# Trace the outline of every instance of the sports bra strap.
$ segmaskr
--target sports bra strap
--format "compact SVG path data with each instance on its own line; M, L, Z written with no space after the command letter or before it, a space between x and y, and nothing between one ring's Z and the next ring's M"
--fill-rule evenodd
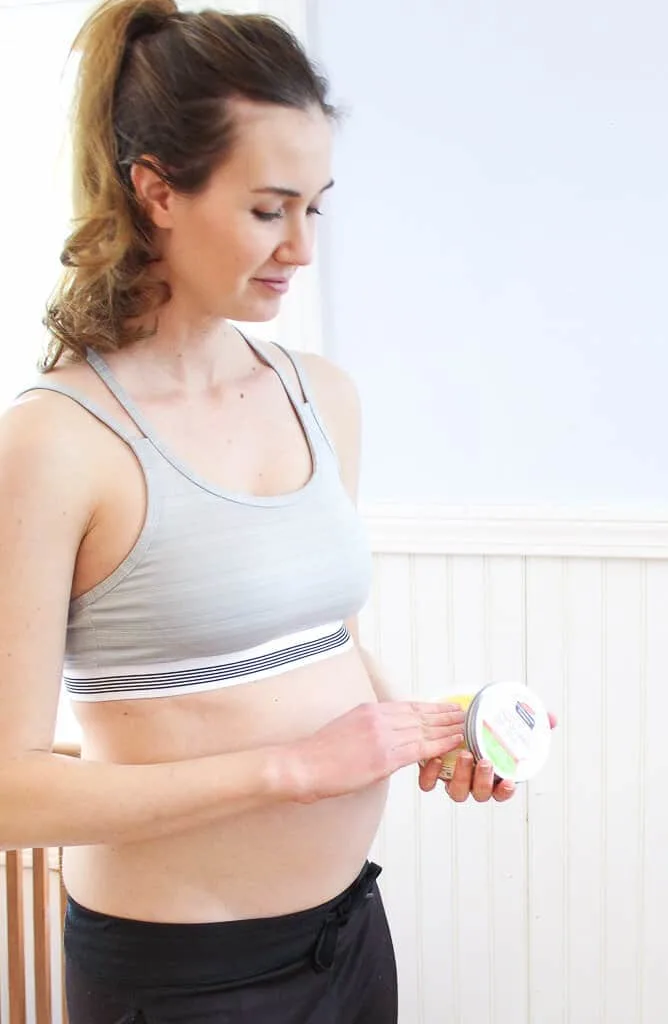
M81 393L63 384L49 381L30 386L22 390L16 397L19 398L23 395L39 390L55 392L61 394L70 399L85 409L124 441L131 445L138 440L138 436L132 434L100 408L97 404Z
M316 400L306 372L300 359L297 354L276 343L276 347L282 351L294 368L304 398L310 409L320 431L333 453L337 454L334 444L319 412Z
M278 343L275 343L275 347L279 349L286 357L294 369L305 402L313 407L314 404L312 390L308 381L307 375L302 364L297 355Z
M86 355L88 364L145 437L154 440L151 426L117 379L102 356L92 348L88 348Z
M297 355L278 344L274 345L281 350L294 368L302 395L295 395L294 388L282 369L269 354L265 348L242 334L251 349L276 372L292 403L296 408L306 402L321 433L332 452L336 453L335 447L318 411L308 377ZM138 428L139 432L157 444L150 425L117 380L101 355L92 349L87 350L87 362ZM132 434L87 397L63 384L50 381L45 381L25 389L18 396L34 390L46 390L63 394L84 408L126 442L131 445L139 439L138 435Z
M268 342L263 344L251 338L237 328L238 332L251 350L258 358L276 374L294 407L299 407L307 401L305 393L301 395L296 393L294 387L281 367L272 356ZM272 348L277 348L289 356L281 346L276 343L272 343ZM301 388L301 380L299 382Z
M273 347L280 350L293 366L301 392L300 396L295 395L294 388L283 370L271 356L267 346L262 346L242 332L238 331L249 346L263 362L272 368L279 378L294 407L298 407L306 403L321 434L335 456L337 451L318 411L313 392L305 370L297 355L276 342L273 343Z

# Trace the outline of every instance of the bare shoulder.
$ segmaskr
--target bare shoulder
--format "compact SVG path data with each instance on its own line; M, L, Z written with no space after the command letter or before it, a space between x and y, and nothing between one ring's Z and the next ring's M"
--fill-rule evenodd
M62 452L76 424L76 416L72 415L71 403L59 395L48 391L30 390L14 401L0 416L0 453L4 464L18 453L23 457L30 452L39 463L42 454L46 461Z
M356 498L359 479L361 431L361 410L358 390L351 376L339 366L322 356L310 353L298 353L299 361L303 367L320 417L332 442L338 461L342 480L351 497Z
M359 397L357 388L351 376L339 366L323 356L312 353L300 353L299 357L305 369L311 384L318 398L345 406L352 405L359 406Z
M75 508L91 494L90 456L83 412L72 402L60 395L46 391L30 391L18 399L0 415L0 491L15 498L21 495L27 500L35 501L38 493L44 503L56 501Z
M304 370L320 414L332 436L339 436L347 443L359 434L361 414L359 394L355 382L347 372L327 358L314 353L294 352ZM279 353L287 365L288 361L283 353ZM291 376L295 377L294 369L290 367Z
M101 446L108 446L113 435L84 405L99 410L117 425L131 433L135 431L134 424L107 388L85 362L64 362L45 374L37 374L7 412L7 429L12 431L13 440L28 443L38 435L42 450L56 449L60 457L65 457L68 451L77 465L88 458L94 466L99 460ZM48 390L51 384L62 387L66 393ZM81 399L81 403L76 401L74 397Z

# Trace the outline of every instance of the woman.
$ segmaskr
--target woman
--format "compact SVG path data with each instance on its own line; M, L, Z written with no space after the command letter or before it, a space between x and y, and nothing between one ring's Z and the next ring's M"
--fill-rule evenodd
M358 455L358 400L349 379L326 361L257 344L230 324L273 319L295 271L311 260L315 222L330 184L331 109L324 84L287 30L266 17L179 12L171 0L111 0L92 13L75 44L81 55L74 123L75 226L62 257L67 273L49 309L47 373L3 416L0 434L0 507L1 806L0 846L63 845L69 898L65 936L70 1024L109 1024L120 1021L386 1024L396 1020L396 982L391 943L375 880L379 869L365 861L383 810L387 778L399 768L422 760L421 786L434 788L441 756L461 742L462 714L454 706L394 702L356 639L355 616L369 593L370 557L354 508ZM62 673L84 735L80 761L50 753ZM456 800L492 796L491 771L461 758L450 792ZM493 795L505 800L513 789L503 785Z

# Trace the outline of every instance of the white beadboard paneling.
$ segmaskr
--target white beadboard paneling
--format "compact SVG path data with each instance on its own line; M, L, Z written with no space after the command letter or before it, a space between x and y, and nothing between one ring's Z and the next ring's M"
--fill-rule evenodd
M546 768L506 806L453 806L441 792L425 796L417 795L409 774L393 787L385 827L390 834L384 850L386 902L395 931L402 993L401 1024L651 1024L668 1019L664 956L668 889L663 862L668 841L668 817L663 787L668 765L663 723L668 709L668 561L632 557L629 548L601 559L595 554L569 556L415 553L421 538L406 538L406 553L375 554L375 590L364 620L375 625L365 636L407 691L431 698L504 677L527 682L561 718Z
M453 815L455 837L456 877L456 943L454 951L454 968L458 976L460 989L459 1021L463 1024L478 1024L490 1021L492 998L492 911L489 848L491 836L491 821L486 809L470 803L462 806L449 806L447 812ZM485 568L482 559L463 557L452 562L452 606L455 690L467 692L483 683L488 671L488 653L486 649Z
M641 826L644 816L643 764L641 758L641 730L644 726L645 684L645 625L646 613L645 566L632 561L605 566L605 689L602 727L605 738L604 832L603 873L606 901L604 947L606 1024L626 1024L637 1017L639 978L638 950L641 904L641 871L644 838Z
M419 830L421 834L418 899L422 907L421 922L421 962L419 999L420 1017L416 1018L424 1024L434 1021L459 1019L459 977L455 964L457 906L455 818L439 783L432 793L418 795ZM413 598L412 619L415 636L413 641L416 691L421 700L453 693L453 665L451 581L450 565L447 559L427 557L416 558L413 563Z
M666 852L668 848L668 817L665 782L668 778L668 745L666 731L668 716L668 561L657 562L646 565L646 601L645 696L642 716L644 729L643 758L637 783L644 795L642 834L644 843L638 913L640 934L636 953L640 982L637 1019L645 1024L668 1020L668 988L666 984L666 921L668 914L668 884L666 880ZM627 698L631 703L635 695L629 692Z
M527 917L526 866L526 786L522 786L509 805L489 808L490 825L489 868L491 883L491 981L492 985L491 1024L504 1020L511 1006L516 1024L526 1024L528 1017L528 966L526 954ZM489 557L484 559L485 575L485 608L488 679L526 682L526 595L525 560L518 558Z
M542 1024L560 1024L567 1019L568 981L566 966L565 927L567 923L566 892L567 852L565 838L565 764L560 736L553 747L552 755L546 767L528 786L528 873L529 909L528 928L530 984L530 1021ZM558 559L529 559L527 563L527 682L563 720L564 642L563 562Z
M564 636L565 646L564 697L561 712L563 724L558 733L563 750L565 770L565 829L569 867L566 881L568 916L566 967L568 974L568 1023L575 1024L581 1021L604 1024L603 948L605 891L601 875L603 856L603 795L605 783L604 749L602 721L604 650L603 590L604 572L601 562L593 560L569 560L564 567Z

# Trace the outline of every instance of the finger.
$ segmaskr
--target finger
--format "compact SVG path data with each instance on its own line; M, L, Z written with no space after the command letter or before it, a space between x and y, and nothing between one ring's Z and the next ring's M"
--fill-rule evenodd
M473 778L473 758L470 752L466 751L458 755L452 778L446 786L449 795L454 802L464 802L470 795Z
M440 705L402 702L392 703L388 702L377 706L381 713L391 719L393 723L414 724L418 722L425 725L450 724L464 723L465 715L460 706L455 704L444 704Z
M405 730L395 734L392 740L389 754L392 772L416 762L426 762L442 756L462 746L464 741L464 733L451 733L451 730L443 730L446 734L429 739L424 737L422 729L416 728L411 731Z
M399 731L409 731L415 729L425 737L434 738L451 734L455 731L464 732L464 716L459 713L451 713L440 717L434 716L427 720L402 720L401 722L393 723L393 727Z
M463 723L427 726L414 723L410 726L404 725L399 728L394 728L390 737L393 747L402 747L427 743L434 744L443 743L448 744L447 748L440 749L433 757L455 748L450 743L455 736L460 743L463 737ZM426 761L426 755L422 758Z
M552 712L548 712L548 716L551 730L552 729L556 728L558 724L558 720L556 715Z
M494 776L492 766L489 761L482 760L475 767L471 789L472 796L478 802L486 802L491 798L494 787Z
M429 740L422 739L415 749L417 750L417 755L414 760L420 760L426 762L438 758L455 750L464 743L464 737L462 733L456 733L441 738Z
M462 713L461 705L451 702L408 702L404 705L418 716L424 716L439 715L445 713Z
M425 792L429 792L433 790L438 780L442 766L442 762L440 758L435 758L420 765L419 776L419 786Z
M463 730L465 715L459 707L454 710L433 712L429 714L416 714L410 705L399 705L390 710L379 704L378 709L384 726L394 731L421 729L425 732L430 729L439 730L450 727L456 727L460 730Z
M416 728L416 734L427 740L434 740L436 741L450 737L456 734L463 734L464 730L464 722L456 719L454 721L435 724L419 724Z
M493 796L496 801L502 803L512 798L516 791L516 785L510 780L505 780L495 785L493 792Z
M463 725L465 718L465 713L458 707L453 707L448 710L440 709L428 712L418 713L414 711L401 716L399 720L406 723L420 724L425 727L434 727L452 725Z

